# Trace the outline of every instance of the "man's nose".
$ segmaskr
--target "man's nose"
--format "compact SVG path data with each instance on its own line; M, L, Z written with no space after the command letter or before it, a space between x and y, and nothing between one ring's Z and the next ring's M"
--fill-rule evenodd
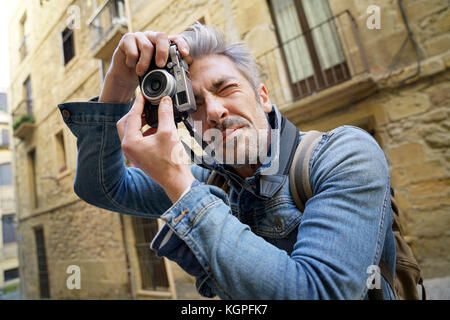
M206 106L207 116L207 120L208 126L213 127L215 127L223 122L224 119L228 117L228 110L225 106L221 100L214 97L205 100Z

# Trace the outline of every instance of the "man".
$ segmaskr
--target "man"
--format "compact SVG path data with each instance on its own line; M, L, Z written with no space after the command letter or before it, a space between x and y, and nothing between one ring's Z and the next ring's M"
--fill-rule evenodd
M324 134L312 154L310 162L310 180L314 195L308 202L304 212L299 211L292 199L288 183L289 155L279 150L287 145L296 148L298 140L286 137L285 130L287 121L271 103L267 89L258 79L254 59L242 44L226 45L222 36L212 28L196 24L180 35L169 37L163 33L151 32L128 34L123 37L115 52L98 101L60 104L64 120L77 137L78 161L74 187L76 194L89 203L106 209L136 216L161 218L167 222L152 244L153 249L175 261L197 279L196 286L200 293L210 297L216 295L224 299L367 299L368 268L377 265L382 256L394 273L395 247L391 228L392 220L389 198L389 171L383 152L369 134L357 128L345 126ZM204 183L212 171L195 164L190 166L182 159L182 153L172 151L182 149L173 118L172 101L166 97L160 102L158 113L158 128L141 133L144 98L139 93L130 111L130 101L138 84L137 76L145 74L154 53L157 66L163 67L167 60L169 39L175 42L188 64L198 109L191 117L205 133L208 129L221 130L222 141L207 141L215 144L218 153L232 152L245 158L245 163L212 164L213 168L228 181L229 193ZM266 156L253 157L248 141L255 136L259 144L267 147ZM385 280L381 278L384 299L393 299L393 292ZM126 168L123 163L124 155L138 168Z

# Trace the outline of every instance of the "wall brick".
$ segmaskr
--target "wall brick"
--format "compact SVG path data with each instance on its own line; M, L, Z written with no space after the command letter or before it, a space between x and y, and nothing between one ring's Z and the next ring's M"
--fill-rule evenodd
M429 56L439 55L441 53L447 51L450 47L450 34L446 33L432 38L426 41L425 42L425 47Z
M428 208L420 210L412 210L408 212L409 219L414 221L414 224L410 224L410 229L408 230L417 237L422 238L422 237L431 238L443 236L444 238L450 229L450 206L448 205L446 206L442 206L437 209ZM436 225L435 221L440 221L440 224ZM425 210L426 214L423 214Z
M444 108L443 108L432 111L426 114L423 118L424 123L440 122L440 121L448 119L449 113L449 111Z
M448 33L450 30L450 8L448 8L448 9L440 14L434 23L433 28L433 30L437 33Z
M422 163L425 159L425 153L426 155L425 149L423 145L419 143L412 142L412 143L403 144L403 145L389 149L389 153L391 161L391 165L395 167L398 166L404 166L409 164L413 164Z
M447 170L440 160L434 160L432 161L428 161L408 166L404 167L405 175L409 177L410 183L414 183L434 178L438 178L444 176Z
M430 101L428 95L423 93L417 92L407 96L401 96L393 98L389 103L387 110L390 119L393 121L399 120L406 117L422 113L428 110L431 106Z
M416 22L421 20L429 15L443 10L448 7L448 2L445 0L429 0L425 1L421 0L416 0L414 1L409 1L405 2L405 9L410 20Z
M414 198L419 199L428 197L433 196L446 196L450 194L450 178L443 178L434 180L426 181L419 183L413 184L408 187L408 191L411 199Z
M439 106L450 106L450 81L448 80L443 82L442 82L430 87L430 88L425 92L429 94L430 98L432 104Z

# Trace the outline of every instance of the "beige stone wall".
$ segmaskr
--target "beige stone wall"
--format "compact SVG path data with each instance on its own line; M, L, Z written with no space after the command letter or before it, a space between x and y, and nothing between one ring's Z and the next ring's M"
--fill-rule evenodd
M72 203L21 221L19 232L22 236L20 266L25 298L30 299L39 299L38 265L34 232L34 227L43 226L44 231L51 299L127 299L131 297L124 250L119 218L118 214L109 213L89 205L75 198ZM66 269L71 265L77 265L80 269L81 289L68 289L66 283L69 276Z
M39 285L34 228L41 225L44 229L51 297L65 299L88 298L101 298L122 299L131 297L120 221L117 214L109 213L80 201L73 193L73 184L76 162L76 139L64 124L57 108L58 103L71 100L85 100L99 93L100 87L100 78L97 61L91 58L88 31L85 22L93 12L92 2L82 1L46 1L41 8L38 1L21 1L10 21L10 26L17 26L26 10L31 32L27 38L28 54L21 63L16 49L21 39L15 32L18 28L11 28L10 38L11 58L11 105L14 110L23 98L23 81L31 74L33 101L33 111L36 119L34 132L24 140L15 139L16 163L16 183L17 187L21 243L20 272L23 280L22 291L24 298L39 299ZM67 25L68 5L76 5L80 7L81 28L75 31L75 56L65 67L63 62L61 33ZM66 269L70 264L78 265L81 269L81 290L69 290L65 284L67 277ZM38 206L34 207L31 186L30 164L27 155L31 149L35 149L36 171L36 195ZM56 134L63 132L67 169L61 172L56 153Z
M414 249L427 277L447 276L450 269L450 236L449 232L450 228L450 160L449 156L450 136L450 124L449 120L450 108L450 72L443 73L409 86L400 91L395 91L389 94L388 114L391 121L385 127L387 134L388 156L390 160L392 183L395 188L399 205L405 214L409 233L414 241ZM409 106L408 110L404 109Z
M97 209L77 200L72 188L76 158L75 138L63 123L56 106L61 102L87 99L98 94L101 87L98 61L91 55L91 41L86 23L93 12L93 1L46 1L41 8L38 1L20 1L10 20L11 108L17 107L23 98L23 81L31 74L36 121L34 133L25 140L15 139L18 205L22 240L21 269L26 297L37 297L37 269L33 227L43 224L47 243L51 289L57 298L119 298L136 297L136 277L127 278L125 250L132 249L133 234L129 224L125 223L125 239L122 238L121 224L116 214ZM369 94L352 96L352 90L332 88L304 100L313 105L325 94L332 92L330 101L335 94L350 101L323 112L311 112L308 117L297 116L290 118L303 130L315 129L327 130L343 124L357 125L374 132L376 138L385 151L391 167L392 179L401 210L405 216L408 234L427 277L448 276L450 253L448 249L449 203L448 103L450 54L449 49L449 9L447 0L416 0L404 1L411 27L420 49L422 67L420 76L406 84L395 83L417 71L416 55L410 42L406 45L399 62L393 70L389 69L407 33L395 0L329 0L334 15L348 9L354 16L370 68L365 76L371 84ZM201 19L225 31L229 39L245 41L257 59L262 72L262 81L267 82L272 99L288 114L295 108L309 108L292 103L285 72L267 2L263 0L240 1L234 0L151 1L130 0L132 30L163 30L170 34L180 32L197 20ZM81 29L75 30L75 58L64 67L61 49L61 33L67 22L67 7L76 4L81 8ZM65 266L78 262L86 276L81 285L89 290L77 292L64 289ZM17 27L26 10L31 29L27 42L29 48L27 57L21 63L17 50L21 41ZM30 184L30 171L27 155L34 147L36 151L36 194L39 208L33 208ZM369 30L365 27L368 5L380 5L382 30ZM60 173L56 154L56 134L62 130L66 147L67 171ZM172 264L171 270L176 288L193 287L193 280ZM357 44L353 43L346 54L358 54ZM140 271L132 268L132 274Z
M312 129L329 130L337 126L347 124L359 126L365 129L374 130L376 138L386 154L391 170L391 180L406 228L407 234L426 278L448 276L450 252L450 238L448 232L450 225L450 206L449 199L450 194L449 173L449 128L450 98L448 94L450 87L450 75L448 71L402 88L382 91L359 103L320 118L299 126L304 131Z
M3 242L2 215L16 214L15 192L13 183L10 185L0 185L0 289L11 284L11 282L5 282L4 275L4 271L18 268L19 264L17 250L17 242L5 244ZM7 112L0 111L0 132L2 135L0 138L0 164L11 164L12 176L14 175L13 167L12 136L11 123L10 108L7 108ZM9 133L9 146L3 139L3 130L7 130ZM0 88L0 92L8 93L5 89Z
M449 13L450 15L449 1L404 1L407 17L418 46L421 60L420 74L404 83L399 81L417 73L417 59L410 41L402 52L400 61L390 74L389 67L407 34L396 1L330 1L335 14L348 8L357 19L363 45L367 54L371 73L376 82L377 92L366 97L361 101L357 100L307 121L296 121L301 130L329 130L337 126L347 124L359 126L374 133L375 137L385 152L391 169L391 181L396 193L396 198L405 222L407 238L410 242L422 268L426 278L448 276L450 268L450 240L448 231L450 227L449 143L450 139L449 121L450 103L450 75L449 71L450 47L447 41L450 36ZM381 30L370 30L365 27L367 17L366 8L372 4L379 5L381 9ZM313 104L326 90L315 98L308 98Z

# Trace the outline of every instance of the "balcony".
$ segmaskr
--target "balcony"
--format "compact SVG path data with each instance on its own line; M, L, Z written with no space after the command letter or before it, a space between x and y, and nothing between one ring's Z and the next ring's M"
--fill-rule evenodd
M91 50L93 57L97 59L108 60L112 55L117 45L122 37L128 30L128 24L125 15L124 4L124 0L107 0L104 4L97 9L92 17L88 20L89 34L92 45Z
M32 113L32 100L22 100L13 112L13 124L14 136L23 139L29 136L34 132L35 126L35 121L34 117Z
M371 76L367 59L360 37L357 24L350 12L346 10L314 26L309 30L283 42L279 41L279 45L272 48L255 57L260 73L261 81L267 85L272 102L277 104L281 111L288 117L295 122L299 119L306 121L314 118L369 95L376 90L376 85ZM315 57L311 52L315 51Z

